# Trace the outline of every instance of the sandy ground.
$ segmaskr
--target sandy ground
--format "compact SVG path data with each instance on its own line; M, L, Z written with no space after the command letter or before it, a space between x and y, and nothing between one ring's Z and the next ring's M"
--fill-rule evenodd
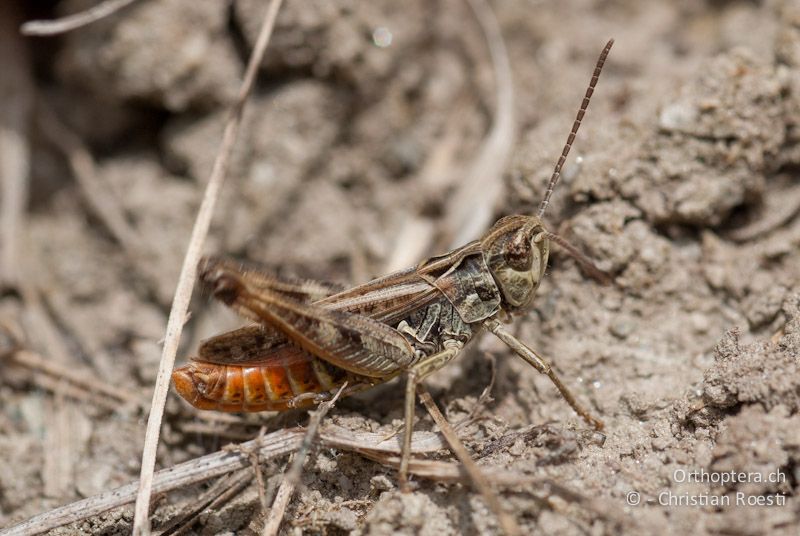
M800 528L800 170L800 3L793 1L500 0L492 2L506 41L514 80L517 137L509 162L491 184L502 184L497 200L481 194L465 201L470 210L490 209L492 217L535 210L603 44L611 36L617 40L545 220L616 278L604 287L584 275L571 258L556 248L533 310L514 324L519 337L551 358L563 378L606 424L604 443L574 414L548 381L487 336L427 384L452 423L471 413L497 362L491 399L459 434L480 465L559 484L499 487L501 502L529 534L796 534ZM36 355L113 387L119 398L60 380L7 351L0 370L0 527L137 479L146 417L137 400L148 406L170 302L197 207L265 2L140 1L116 16L62 37L23 41L27 53L3 59L37 103L23 136L31 151L30 206L19 229L19 284L9 284L0 304L3 326ZM458 233L446 225L458 187L492 122L496 93L486 44L473 15L462 1L363 2L287 2L278 21L206 249L263 263L276 272L352 285L439 251L427 245ZM284 534L496 534L497 521L470 486L417 479L414 493L398 492L395 471L352 453L317 448L305 468L302 486L287 510ZM167 467L219 449L223 445L305 420L305 412L212 420L173 395L168 402L157 467ZM328 421L355 430L390 430L401 423L403 386L398 382L338 403ZM259 534L264 517L254 482L229 501L202 513L190 534ZM201 339L242 323L202 295L194 301L180 356L190 355ZM101 199L93 202L88 187L75 179L61 149L67 137L87 148L95 162ZM56 530L54 534L128 534L132 517L130 506ZM157 499L153 526L161 527L210 486L206 482ZM25 18L75 12L88 2L68 1L27 9ZM287 459L263 463L270 500ZM121 218L122 232L111 229L102 205ZM418 430L434 428L420 407Z

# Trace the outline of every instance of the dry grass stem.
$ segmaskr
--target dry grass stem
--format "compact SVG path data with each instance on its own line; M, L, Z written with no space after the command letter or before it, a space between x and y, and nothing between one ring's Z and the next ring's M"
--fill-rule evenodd
M480 25L484 38L487 42L494 71L496 99L491 129L482 142L475 158L468 165L456 189L447 201L444 220L437 234L430 217L420 214L413 215L401 229L392 252L385 264L386 271L390 272L409 267L432 250L459 246L481 233L490 223L495 205L502 192L502 174L514 144L515 136L513 84L508 56L498 23L489 5L483 0L467 0ZM424 191L434 195L444 189L455 175L454 158L463 128L463 110L467 98L456 101L453 112L449 115L444 135L432 150L419 177Z
M87 370L79 370L83 368L74 364L62 365L55 361L48 359L37 353L26 349L21 349L9 355L15 363L21 366L44 373L58 382L68 381L81 391L86 392L88 400L104 400L103 404L112 409L118 409L120 402L131 405L135 407L146 408L145 402L136 394L120 386L112 386L102 381ZM98 394L103 396L93 396Z
M83 321L79 316L74 314L74 305L67 293L52 291L43 296L44 301L54 320L69 336L80 349L83 357L87 360L87 370L91 369L91 375L95 377L108 378L116 377L119 369L119 362L113 351L107 348L103 337L103 333L98 331L96 325ZM114 391L123 390L122 396L128 398L125 394L130 394L138 400L135 404L145 410L149 407L149 400L143 391L137 389L135 393L124 388L115 386ZM51 289L58 288L58 284L52 276L43 281L41 285Z
M286 473L273 502L273 506L270 510L262 534L266 536L273 536L277 534L287 506L300 479L304 462L315 438L321 421L333 406L347 385L346 381L339 389L333 398L320 404L316 411L312 412L308 426L299 450L294 456L290 468Z
M512 74L508 54L498 22L489 4L484 0L467 0L479 23L488 46L494 70L496 99L491 129L457 189L448 200L443 236L439 241L450 249L460 246L482 233L493 220L495 206L502 193L502 175L515 142L516 128L514 117L514 94Z
M119 402L115 401L103 396L99 396L86 390L64 382L58 378L42 373L34 372L31 377L32 384L43 390L51 392L55 396L65 397L72 400L88 403L112 412L119 410Z
M148 422L141 468L140 486L135 508L133 532L135 536L149 535L149 508L159 433L176 354L195 280L197 267L226 172L230 155L240 128L243 110L253 86L275 23L282 0L272 0L269 5L256 42L253 49L238 96L225 127L222 142L217 156L198 212L182 267L167 325L164 346L158 373Z
M369 450L373 452L396 453L401 453L401 437L393 433L388 439L385 433L381 433L358 431L352 431L345 428L329 424L325 426L320 434L321 442L328 446L353 451ZM434 452L446 448L446 444L442 439L441 435L428 432L415 432L412 441L412 453Z
M251 466L250 453L255 451L260 460L264 461L293 452L300 448L307 431L301 428L291 428L277 431L244 443L233 449L228 448L161 470L153 475L151 493L164 493L198 483ZM9 528L4 536L18 536L42 533L57 527L85 519L133 502L139 487L139 480L121 487L49 511ZM353 431L337 426L326 425L320 433L320 441L324 446L357 452L368 457L400 453L401 447L399 439L385 440L380 433ZM411 453L429 453L441 450L446 446L440 435L429 432L416 432L413 437Z
M179 423L178 428L181 433L187 434L204 435L211 436L223 440L244 442L250 440L253 436L252 432L232 430L222 427L220 423L213 423L190 422L186 423Z
M263 473L257 451L253 451L249 453L249 455L251 461L252 469L256 479L258 490L259 498L262 508L265 513L269 510L269 505L267 499L267 494L264 480ZM263 439L266 434L266 427L262 427L259 432L258 439Z
M262 533L265 536L269 536L277 534L284 516L286 508L296 487L295 483L285 477L278 489L274 499L272 507L268 512L267 518ZM297 459L299 459L296 454L292 459L290 463L294 466Z
M290 453L298 448L303 436L303 429L279 430L260 439L242 444L242 449L234 451L226 449L159 471L152 478L151 493L163 493L218 477L233 471L250 467L249 456L242 450L249 449L258 449L260 458L265 460ZM39 515L8 529L7 535L19 536L42 533L57 527L85 519L133 502L139 488L139 480L126 485L64 506Z
M117 243L122 246L125 257L142 277L158 302L163 305L169 304L170 291L162 285L160 274L152 263L152 257L137 231L125 218L125 212L117 198L109 189L104 181L99 177L93 157L80 138L58 119L52 110L43 105L38 111L37 118L40 130L59 151L63 153L80 188L81 194L92 212L103 224Z
M170 523L160 529L155 536L175 536L186 533L195 523L202 512L227 502L246 487L252 479L252 473L245 469L222 477L194 501L188 504L186 510L172 519Z
M431 219L420 215L410 217L401 225L392 252L385 263L385 272L389 273L407 268L417 262L427 253L436 235L435 226Z
M441 412L424 386L418 386L419 395L423 403L449 444L451 450L462 463L474 486L481 494L489 507L497 517L505 534L513 536L522 534L521 529L512 516L504 511L497 495L454 431Z
M473 482L461 463L435 460L411 459L409 463L409 472L416 476L444 483L461 483L468 484ZM541 478L522 474L516 471L495 468L490 471L482 472L485 479L495 485L503 487L514 487L524 485L538 484L544 482ZM364 457L391 468L399 469L400 463L400 456L365 450L358 452Z
M53 407L52 418L49 422L53 426L46 426L45 441L55 445L54 449L44 448L46 469L43 473L46 488L52 496L63 496L69 493L73 482L75 454L72 450L72 445L67 438L72 427L69 422L70 416L74 415L72 403L64 400L69 386L63 378L54 377L54 382L50 387L53 391L56 402ZM75 360L71 357L71 352L59 329L51 319L42 303L40 290L31 282L21 278L18 285L23 298L26 333L36 333L36 343L50 359L62 369L74 364ZM20 259L25 274L37 273L27 257Z
M70 31L92 23L101 19L109 16L137 0L107 0L85 11L81 12L58 19L29 21L21 26L20 30L22 34L32 36L44 36L53 35Z
M13 286L19 278L19 260L20 238L25 235L22 222L28 199L28 183L30 168L29 126L33 100L34 90L26 44L16 32L16 8L13 3L4 2L0 8L0 63L3 67L3 75L0 79L0 146L0 176L2 192L0 199L0 238L2 246L0 250L0 283Z

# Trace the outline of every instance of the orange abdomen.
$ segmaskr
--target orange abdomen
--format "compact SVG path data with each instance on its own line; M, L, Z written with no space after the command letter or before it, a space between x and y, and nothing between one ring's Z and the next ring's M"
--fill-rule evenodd
M296 399L302 395L328 392L339 388L346 381L353 383L350 373L319 359L305 354L306 359L291 359L282 362L248 366L226 365L194 361L174 371L172 377L179 394L198 409L232 412L281 411L291 408L314 405L315 401L312 396Z

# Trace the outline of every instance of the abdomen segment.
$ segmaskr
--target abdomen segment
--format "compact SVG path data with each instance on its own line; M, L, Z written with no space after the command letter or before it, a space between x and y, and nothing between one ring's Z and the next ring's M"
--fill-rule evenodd
M347 380L349 388L364 384L367 379L357 376L317 358L313 358L281 364L276 363L248 366L226 365L194 361L173 371L172 379L179 394L197 409L233 412L281 411L291 408L313 406L318 401L310 395L337 390Z

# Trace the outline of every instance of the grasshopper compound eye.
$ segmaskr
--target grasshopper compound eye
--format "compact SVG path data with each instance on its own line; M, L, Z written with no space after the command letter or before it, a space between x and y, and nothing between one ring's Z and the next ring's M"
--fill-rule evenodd
M517 271L525 271L530 269L532 265L532 249L530 241L524 238L521 240L514 239L510 244L504 255L506 263L513 269Z

